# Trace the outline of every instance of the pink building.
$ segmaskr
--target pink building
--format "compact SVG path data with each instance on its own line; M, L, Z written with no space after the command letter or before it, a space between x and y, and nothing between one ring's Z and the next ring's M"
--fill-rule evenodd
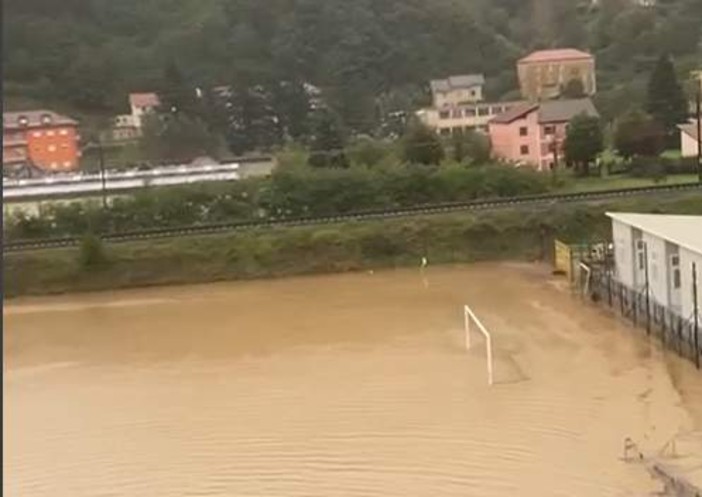
M489 122L489 132L494 156L500 159L531 166L541 171L547 171L563 162L563 148L568 124L573 117L582 113L591 116L599 117L591 99L579 99L577 100L559 100L521 105L495 117Z

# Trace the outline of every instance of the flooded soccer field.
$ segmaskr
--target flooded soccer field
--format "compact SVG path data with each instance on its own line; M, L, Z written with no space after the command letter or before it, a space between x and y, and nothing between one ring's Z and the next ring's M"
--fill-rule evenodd
M545 267L513 264L432 267L424 274L410 270L151 289L5 302L4 313L4 490L9 497L178 496L382 496L386 497L443 496L651 496L660 486L642 466L621 461L625 437L635 439L644 450L656 450L673 437L702 427L702 376L689 364L648 343L641 333L573 297ZM480 339L470 351L465 351L462 306L468 303L494 335L495 386L487 386L485 349Z

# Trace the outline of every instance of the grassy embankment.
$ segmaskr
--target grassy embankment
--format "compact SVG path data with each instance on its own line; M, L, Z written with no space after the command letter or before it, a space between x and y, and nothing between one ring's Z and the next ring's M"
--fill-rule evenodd
M627 200L587 206L559 205L546 208L458 214L273 230L110 245L105 248L105 262L88 263L79 248L9 254L4 255L4 287L6 296L32 295L110 289L154 285L188 283L363 270L373 268L417 265L425 253L433 264L507 259L535 260L547 257L554 236L574 241L607 237L609 226L604 211L617 210L702 214L702 198L698 194L671 198Z

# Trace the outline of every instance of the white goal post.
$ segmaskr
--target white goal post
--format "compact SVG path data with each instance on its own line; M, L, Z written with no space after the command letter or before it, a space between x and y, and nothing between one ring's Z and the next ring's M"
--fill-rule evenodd
M477 328L484 336L486 340L488 384L493 385L493 367L492 344L491 335L472 310L468 305L464 305L464 319L465 337L466 349L471 349L471 323L474 323Z

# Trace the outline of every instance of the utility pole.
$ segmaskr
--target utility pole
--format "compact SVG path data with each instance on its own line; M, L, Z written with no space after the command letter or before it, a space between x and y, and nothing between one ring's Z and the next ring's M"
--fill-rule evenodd
M698 181L702 184L702 88L698 87L696 98L696 106L697 128L697 161Z
M645 282L646 300L646 310L647 324L646 322L647 335L650 335L651 331L650 301L649 280L648 257L647 244L644 244L644 262Z
M102 202L103 209L107 209L106 184L105 170L104 163L104 156L102 143L100 137L98 137L97 140L99 163L101 178Z
M698 370L700 367L699 334L699 312L698 297L697 274L697 268L696 263L692 262L692 269L693 303L694 313L694 324L693 328L695 351L695 363Z

